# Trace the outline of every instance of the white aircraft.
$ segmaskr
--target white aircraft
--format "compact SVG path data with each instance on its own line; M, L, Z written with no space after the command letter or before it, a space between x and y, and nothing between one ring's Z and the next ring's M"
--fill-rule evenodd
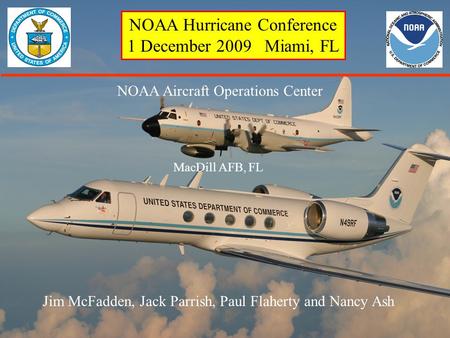
M141 182L98 180L86 184L61 200L42 207L28 215L28 221L44 230L74 237L179 244L183 254L185 244L217 253L343 278L450 297L450 290L332 266L322 265L308 259L310 256L335 252L366 246L404 234L411 230L411 222L436 160L450 160L450 157L435 153L424 145L417 144L407 149L392 146L403 151L372 193L363 197L331 198L321 198L299 190L273 185L259 185L251 192L202 189L199 185L202 173L197 173L187 187L166 186L168 175L164 177L160 184L151 184L148 179Z
M344 77L341 82L333 99L329 106L320 112L292 117L284 117L271 115L262 115L177 106L164 107L163 99L161 103L161 108L158 114L147 119L136 117L122 117L122 119L142 121L142 129L154 137L186 144L181 147L181 151L188 156L203 158L213 157L216 149L221 152L231 146L238 147L247 152L254 153L268 153L274 151L287 152L285 151L313 150L326 151L325 146L346 141L366 141L372 138L370 131L377 131L377 129L356 128L352 127L352 110L351 83L349 78Z

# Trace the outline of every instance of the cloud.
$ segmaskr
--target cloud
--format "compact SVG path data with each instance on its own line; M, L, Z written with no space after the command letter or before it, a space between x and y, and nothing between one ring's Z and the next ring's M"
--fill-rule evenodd
M37 314L37 319L34 324L34 328L30 330L17 329L0 333L0 338L37 338L41 337L70 338L83 338L88 337L88 328L86 324L74 318L76 311L76 307L63 306L65 307L46 307L39 310ZM50 294L55 298L63 298L68 305L68 299L57 293Z
M450 279L450 247L449 243L450 233L450 208L450 163L439 160L436 165L413 222L413 231L395 240L388 248L381 251L372 248L350 251L341 255L332 255L327 258L327 263L359 269L373 273L401 278L448 288ZM450 322L447 317L450 312L450 302L446 298L375 286L332 278L326 281L316 280L314 284L316 294L326 293L351 298L368 297L370 302L375 296L384 297L388 295L394 299L395 306L387 308L371 307L365 311L353 310L336 311L333 307L326 309L322 315L323 336L348 337L356 336L375 337L390 337L394 336L409 337L433 337L446 336L450 330ZM450 155L450 141L443 130L436 130L427 137L426 144L438 152Z
M182 336L188 338L210 337L221 338L233 337L240 338L261 337L259 336L283 338L291 336L294 332L293 319L299 314L299 310L291 307L257 307L254 314L255 324L252 329L241 328L232 336L228 336L227 332L212 327L214 316L222 309L218 308L177 304L178 315L172 319L160 313L151 307L137 307L124 310L116 308L101 308L97 323L88 323L79 319L84 310L69 306L68 298L56 293L52 293L53 298L64 298L66 307L41 308L38 312L36 321L31 329L20 328L0 333L0 338L37 338L41 337L52 338L144 338L148 337L157 338L172 338ZM164 258L154 259L150 257L142 257L128 272L109 276L97 275L93 281L96 287L104 287L107 292L134 297L141 291L145 284L160 279L161 271L171 264ZM177 266L177 270L181 287L184 291L183 299L202 299L206 298L215 300L214 292L217 282L215 267L210 263L200 267L196 262L182 262ZM261 295L264 299L275 298L298 298L294 289L294 283L270 281L267 285L267 292ZM238 281L248 282L244 279L233 278L233 282L236 287L242 287ZM4 311L0 310L0 325L4 320ZM233 271L241 271L242 264ZM252 271L259 271L254 266Z
M283 269L275 266L249 261L243 261L243 260L236 263L232 272L221 270L219 279L221 285L227 288L244 287L250 290L255 291L266 285L270 280L277 277L282 273Z
M260 337L273 338L286 338L291 337L294 332L293 318L299 315L300 312L298 308L294 309L293 307L273 307L257 307L255 314L255 325L249 334L247 328L240 328L235 335L228 336L226 332L222 330L220 330L216 333L215 338L254 338ZM293 299L298 297L294 289L294 284L282 281L281 282L271 281L267 286L269 291L261 296L265 299L275 298L276 299Z
M152 257L144 256L127 272L110 276L106 276L100 273L99 273L92 279L91 284L97 294L112 294L127 298L135 297L139 291L142 290L144 283L148 283L149 278L154 276L163 274L167 269L172 268L173 264L165 257L161 257L157 259L153 259Z
M190 306L178 308L181 314L170 322L166 317L156 316L151 316L142 330L142 337L158 337L162 338L181 337L191 338L204 336L210 331L211 321L214 309L211 307L203 307ZM201 298L205 297L214 298L213 293L216 284L216 280L212 264L208 264L202 269L199 268L198 264L191 262L180 263L178 269L181 285L185 290L185 297L191 299Z
M4 322L5 322L5 311L2 309L0 309L0 331L2 330Z

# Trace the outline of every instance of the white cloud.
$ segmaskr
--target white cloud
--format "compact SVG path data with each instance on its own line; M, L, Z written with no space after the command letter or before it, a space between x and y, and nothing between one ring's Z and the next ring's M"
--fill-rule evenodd
M189 338L210 337L214 335L218 338L228 337L225 331L214 329L212 325L214 316L221 309L209 307L183 306L176 307L179 313L173 320L158 312L153 308L137 307L125 310L112 308L104 308L100 310L100 317L97 323L90 324L78 319L83 311L69 305L68 299L54 292L53 298L65 298L66 307L41 308L37 314L37 319L32 329L20 328L0 333L0 338L37 338L41 337L52 338L72 338L167 338L184 337ZM98 275L94 280L94 284L98 287L103 287L109 292L131 297L137 296L137 292L142 291L143 284L156 280L161 276L160 271L170 265L167 260L161 258L157 260L147 257L143 257L126 273L109 276ZM255 311L255 326L250 330L241 327L233 337L240 338L261 337L259 336L282 338L290 337L294 331L293 318L299 314L299 310L288 307L258 307ZM178 265L177 269L181 286L184 291L184 298L193 299L207 297L211 299L215 299L214 291L217 281L215 269L211 263L201 267L197 264L192 262L183 262ZM297 298L293 283L270 281L267 286L268 290L262 298ZM4 320L4 312L0 311L0 325ZM238 279L234 279L235 287L243 287L238 284ZM244 277L243 284L247 283ZM234 271L240 271L239 267Z
M0 309L0 330L2 330L3 326L4 323L6 318L5 315L5 311L2 309Z
M244 287L250 290L255 291L266 285L270 280L277 277L282 273L283 269L275 266L249 261L240 260L236 263L232 272L228 271L221 271L219 275L220 277L220 284L227 288L240 287Z
M255 325L249 334L247 328L240 328L235 335L228 336L226 332L222 330L220 330L216 333L215 338L256 338L260 337L273 338L286 338L291 337L294 332L293 318L300 314L299 308L288 307L257 307L255 314ZM271 281L267 286L269 291L261 296L265 299L272 297L275 299L293 299L298 297L294 289L294 284L282 281L280 282Z
M42 337L67 338L83 338L88 337L88 328L86 324L75 319L76 309L75 307L64 306L66 307L48 307L42 308L38 311L36 323L34 323L34 328L30 330L21 329L17 329L0 333L0 338L38 338ZM55 298L64 298L67 305L68 299L63 297L57 293L50 294Z
M149 278L159 274L163 274L166 269L171 268L173 264L169 262L168 258L161 257L157 259L151 258L153 257L144 256L127 272L110 276L106 276L100 273L99 273L92 279L91 284L97 292L95 293L106 294L114 294L125 298L129 298L137 295L137 294L142 288L144 283L148 283Z

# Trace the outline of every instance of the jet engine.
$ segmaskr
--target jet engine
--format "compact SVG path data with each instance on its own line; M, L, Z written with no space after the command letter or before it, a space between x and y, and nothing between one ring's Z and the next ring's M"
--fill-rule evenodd
M309 200L316 197L306 192L286 187L274 185L266 184L268 185L259 185L254 188L252 192L255 193L265 194L283 197L287 198L300 199L305 199Z
M188 144L190 145L185 145L181 147L181 152L182 152L186 155L193 157L202 158L209 158L214 156L215 152L215 147L213 146L202 144Z
M306 230L311 234L327 239L336 240L358 240L370 238L374 238L383 234L389 230L388 226L385 218L358 207L333 201L314 201L305 209L304 216L304 222Z

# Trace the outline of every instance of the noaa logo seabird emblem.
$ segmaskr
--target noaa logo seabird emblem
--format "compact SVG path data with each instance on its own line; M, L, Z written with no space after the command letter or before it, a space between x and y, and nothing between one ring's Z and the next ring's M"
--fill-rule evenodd
M388 11L386 14L386 67L391 68L442 68L443 39L442 20L442 12L438 11L426 12L417 11L403 12L392 12Z
M391 193L389 200L390 204L392 208L397 208L400 206L402 199L402 191L399 189L401 188L396 188L392 190Z
M16 8L12 7L8 9L8 67L70 67L71 63L70 56L70 45L71 41L70 30L70 8Z

